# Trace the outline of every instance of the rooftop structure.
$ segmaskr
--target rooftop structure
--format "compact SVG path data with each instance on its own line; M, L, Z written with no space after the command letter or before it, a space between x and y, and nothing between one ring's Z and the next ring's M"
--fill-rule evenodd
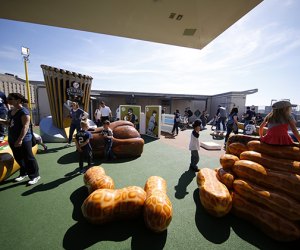
M203 48L246 14L258 5L263 0L228 0L224 1L216 0L142 0L118 1L120 0L100 1L95 0L89 1L83 1L79 0L65 1L58 0L46 1L27 0L25 4L23 0L11 0L2 5L0 11L0 18L34 23L79 30L137 39L198 49Z

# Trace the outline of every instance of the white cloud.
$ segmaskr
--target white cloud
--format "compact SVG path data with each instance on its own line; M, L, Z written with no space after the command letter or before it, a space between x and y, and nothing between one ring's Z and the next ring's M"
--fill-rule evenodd
M19 51L16 47L6 46L2 46L1 50L0 51L0 59L3 60L17 60L22 58L21 55L21 48L20 46Z

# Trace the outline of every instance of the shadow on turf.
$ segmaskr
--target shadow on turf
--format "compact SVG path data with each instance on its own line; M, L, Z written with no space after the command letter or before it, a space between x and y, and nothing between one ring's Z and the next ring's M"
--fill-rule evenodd
M131 249L162 249L164 248L167 236L167 230L159 234L154 233L148 230L145 226L142 216L138 219L134 220L112 222L105 225L93 225L88 223L84 218L81 211L81 206L83 202L88 195L86 187L81 187L73 192L70 197L71 200L74 206L72 217L78 222L71 227L70 227L64 236L63 243L63 247L66 249L86 249L101 241L109 241L120 242L132 237L131 244Z
M62 184L63 184L71 180L81 174L79 172L78 174L78 169L66 174L65 177L61 178L55 180L44 184L45 183L36 184L33 188L22 193L22 196L25 196L33 194L33 193L47 191L55 188ZM40 183L42 180L41 178Z
M15 182L14 179L8 179L10 180L6 180L0 183L0 187L1 186L5 185L11 183L13 184L8 186L2 187L0 189L0 191L2 191L12 188L22 185L26 185L27 181L28 183L28 179L25 181L19 182Z
M47 150L39 149L38 149L37 153L39 154L43 154L56 153L63 149L65 149L65 148L64 146L60 146L62 147L50 148L48 146Z
M180 177L178 181L178 183L174 188L176 192L175 193L175 198L179 199L183 199L188 193L187 191L187 187L193 180L196 175L195 172L189 169L190 170L185 171Z
M234 214L229 214L224 217L220 218L214 217L207 213L207 212L202 205L199 198L199 188L195 189L193 197L196 207L195 222L198 229L201 234L208 240L214 243L219 244L224 242L230 237L230 233L231 227L235 233L235 234L252 245L258 248L267 250L272 249L272 250L277 249L299 249L300 241L292 242L277 242L266 235L262 232L256 227L248 222L233 215Z
M58 159L57 162L58 163L63 165L68 164L74 163L78 163L79 161L78 153L75 151L67 153ZM114 163L120 163L127 162L135 160L140 157L131 157L111 160L107 160L102 158L95 158L94 156L94 164L95 166L100 165L103 163L109 163L113 164Z

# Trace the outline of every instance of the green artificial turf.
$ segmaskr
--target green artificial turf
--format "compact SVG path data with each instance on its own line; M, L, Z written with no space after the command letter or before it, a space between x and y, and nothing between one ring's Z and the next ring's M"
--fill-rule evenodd
M222 218L215 218L207 214L200 203L195 173L188 170L190 155L188 150L180 149L153 139L147 138L142 156L138 158L103 162L102 166L108 175L112 177L117 188L135 185L143 187L148 177L158 175L166 179L168 186L168 195L172 203L174 213L172 222L166 231L160 234L156 234L148 230L144 225L143 218L127 221L119 221L101 226L87 223L81 213L81 204L87 196L87 191L83 184L83 176L76 173L78 165L75 147L63 148L64 143L48 143L48 150L45 154L42 150L36 155L40 168L41 180L34 186L26 186L26 182L16 183L11 180L19 174L17 172L7 180L0 184L0 212L1 216L0 229L0 246L1 250L14 249L126 249L294 249L299 248L299 242L287 243L279 243L269 238L255 227L244 221L230 214ZM199 165L213 168L219 165L219 159L201 155L201 148L200 153L201 160ZM100 164L101 160L95 160L95 163Z

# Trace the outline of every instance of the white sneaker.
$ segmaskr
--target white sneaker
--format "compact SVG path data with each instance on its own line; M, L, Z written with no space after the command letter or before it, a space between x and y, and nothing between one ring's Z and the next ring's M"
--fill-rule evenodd
M73 145L70 143L68 143L63 147L68 148L66 147L71 147Z
M19 182L23 180L27 177L28 177L28 175L20 176L22 175L19 176L13 180L17 181L15 182Z
M37 183L41 177L39 176L36 177L28 182L28 185L33 185Z

